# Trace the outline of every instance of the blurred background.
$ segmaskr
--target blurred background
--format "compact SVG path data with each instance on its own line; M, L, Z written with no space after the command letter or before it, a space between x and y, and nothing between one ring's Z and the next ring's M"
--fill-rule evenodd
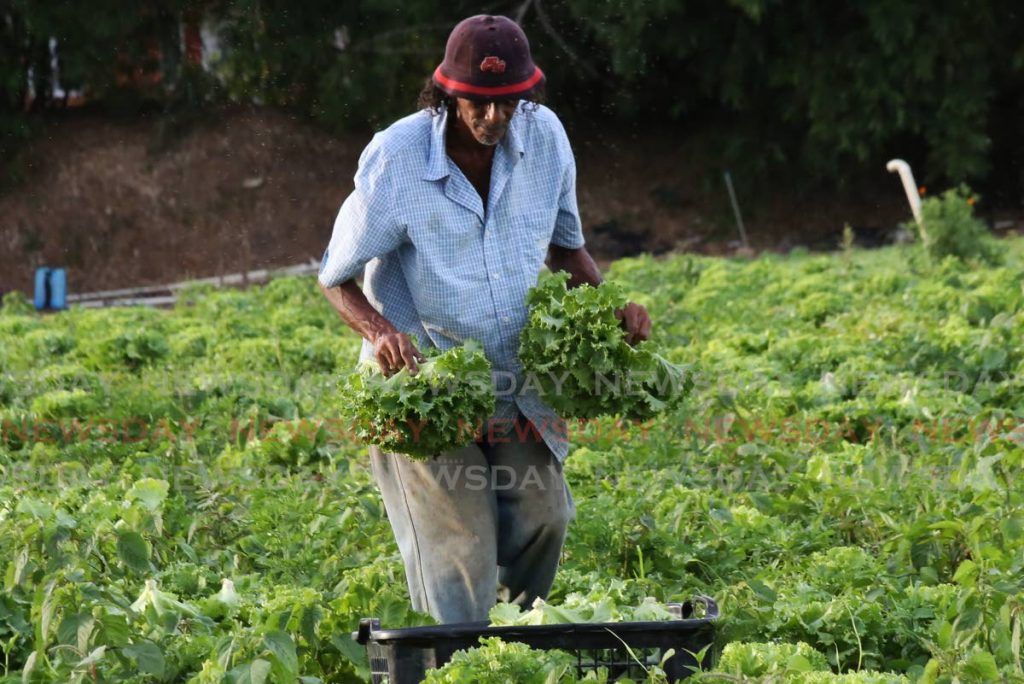
M146 285L316 261L327 243L337 209L349 191L358 156L373 131L414 110L418 91L441 58L448 33L457 20L476 13L505 14L522 23L548 79L547 103L564 119L578 158L580 204L590 248L603 261L634 253L679 250L729 254L743 248L723 174L729 172L752 250L835 249L849 224L858 242L868 246L890 242L910 213L898 179L884 170L891 157L911 162L924 195L967 182L980 198L976 209L996 234L1024 230L1024 12L1016 0L870 0L842 3L765 0L533 0L487 3L368 0L164 0L143 2L0 0L0 291L30 291L36 266L65 267L71 292Z

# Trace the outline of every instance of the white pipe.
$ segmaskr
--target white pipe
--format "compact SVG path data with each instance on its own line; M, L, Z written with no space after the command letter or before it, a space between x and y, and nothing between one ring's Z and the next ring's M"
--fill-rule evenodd
M67 295L67 302L83 303L89 301L109 300L117 298L136 298L161 295L179 290L191 285L206 284L217 286L227 286L248 283L264 282L278 276L302 276L316 274L319 268L318 262L312 258L310 262L271 270L265 269L253 271L160 285L72 294Z
M904 189L914 217L919 227L923 231L921 227L921 202L916 183L909 164L903 160L899 159L893 159L888 162L886 167L889 172L895 172L899 174Z

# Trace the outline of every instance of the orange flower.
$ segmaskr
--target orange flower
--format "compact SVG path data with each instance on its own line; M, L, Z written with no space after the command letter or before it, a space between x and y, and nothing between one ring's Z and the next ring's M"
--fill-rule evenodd
M926 193L926 187L922 185L918 189L919 195L924 196Z
M976 198L974 197L970 197L966 200L968 204L973 206L976 202Z

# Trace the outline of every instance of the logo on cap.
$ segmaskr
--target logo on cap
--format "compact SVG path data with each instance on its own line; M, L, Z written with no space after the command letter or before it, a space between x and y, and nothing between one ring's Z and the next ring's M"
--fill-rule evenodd
M498 74L504 73L506 69L506 62L495 56L486 56L480 64L480 70L484 72L492 72Z

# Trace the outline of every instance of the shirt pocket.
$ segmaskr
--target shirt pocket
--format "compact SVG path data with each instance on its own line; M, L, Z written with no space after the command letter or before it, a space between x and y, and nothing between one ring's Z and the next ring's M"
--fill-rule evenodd
M529 270L536 273L545 261L553 232L556 214L556 210L553 206L551 209L538 209L520 213L513 217L512 222L516 229L516 240L520 248L521 254Z
M409 231L413 247L406 269L406 275L415 298L420 295L427 299L446 298L461 287L476 286L486 283L486 276L483 266L483 228L476 216L466 212L452 211L429 214L410 226Z
M418 250L441 254L464 254L469 251L478 250L482 237L483 226L475 215L468 212L434 212L414 224L410 231L412 240Z

